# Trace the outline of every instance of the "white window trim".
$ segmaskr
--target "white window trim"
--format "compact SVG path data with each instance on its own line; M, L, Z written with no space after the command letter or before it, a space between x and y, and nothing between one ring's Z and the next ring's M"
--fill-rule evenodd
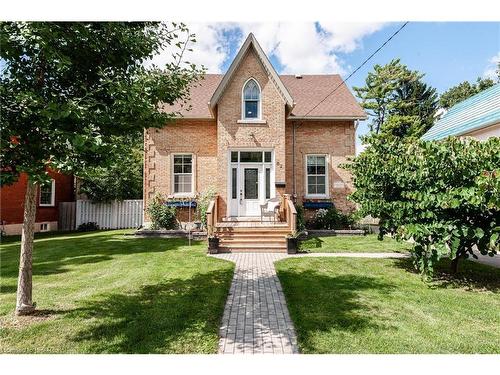
M53 179L51 179L51 202L49 203L41 203L41 187L40 185L39 192L39 206L44 207L54 207L55 205L55 180Z
M176 153L172 153L171 156L171 193L173 197L180 198L194 198L196 189L195 190L196 178L196 158L195 154L191 153L185 153L180 152ZM174 156L182 156L189 155L192 157L191 192L179 193L175 193L175 185L174 162Z
M328 154L306 154L304 157L304 166L305 176L304 180L305 188L305 199L330 199L329 188L329 167L330 163ZM325 157L325 194L309 194L308 189L308 183L307 162L307 158L310 156L318 156Z
M242 87L241 94L241 120L238 121L238 123L248 123L265 124L266 122L262 120L262 90L260 84L255 78L251 77L245 81ZM258 113L258 117L254 118L246 118L245 111L245 107L244 90L247 84L252 79L257 85L259 89L259 94Z

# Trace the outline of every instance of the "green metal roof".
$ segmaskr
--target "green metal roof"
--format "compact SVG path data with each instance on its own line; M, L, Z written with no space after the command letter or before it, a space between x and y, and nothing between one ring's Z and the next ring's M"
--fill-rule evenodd
M451 136L456 136L468 133L496 123L500 123L500 84L496 84L490 88L483 91L457 104L449 109L433 126L421 138L425 140L436 140Z

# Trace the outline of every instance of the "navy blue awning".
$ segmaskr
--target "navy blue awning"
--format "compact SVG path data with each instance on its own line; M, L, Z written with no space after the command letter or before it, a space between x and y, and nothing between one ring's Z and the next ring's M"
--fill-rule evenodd
M192 208L196 208L197 206L197 202L194 200L190 201L168 201L164 204L170 207L183 207L187 208L191 207Z
M325 208L325 209L333 207L333 202L327 201L306 201L303 203L303 207L305 208L312 209L318 209Z

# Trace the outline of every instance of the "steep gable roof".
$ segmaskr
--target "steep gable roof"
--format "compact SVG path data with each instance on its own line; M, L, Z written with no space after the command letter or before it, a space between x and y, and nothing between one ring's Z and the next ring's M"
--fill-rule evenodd
M287 106L293 109L294 103L292 97L262 49L253 34L254 33L250 33L240 49L225 75L223 76L222 80L212 96L209 103L210 109L214 109L219 100L246 53L249 49L253 47L259 59L283 98Z
M252 33L250 33L233 61L226 74L207 74L190 88L190 98L186 104L178 102L173 105L164 104L162 110L170 112L179 112L181 117L192 119L215 119L214 108L248 50L253 47L264 68L282 96L289 109L288 114L288 119L367 119L366 114L338 74L310 75L278 75Z
M289 114L290 119L296 118L301 119L307 114L306 119L366 119L366 114L360 106L346 85L340 86L333 95L327 96L343 79L338 75L304 75L298 78L292 75L284 75L278 76L295 100L295 106ZM220 84L223 78L223 74L206 74L203 79L196 83L190 90L190 99L186 106L181 106L179 102L172 106L164 104L163 111L178 111L183 118L200 119L214 119L213 115L210 111L208 104L215 90ZM309 113L310 109L326 97L322 103ZM190 105L191 109L187 110Z
M425 140L436 140L451 136L459 136L500 122L500 83L489 88L457 104L449 109L442 118L437 121L421 138Z

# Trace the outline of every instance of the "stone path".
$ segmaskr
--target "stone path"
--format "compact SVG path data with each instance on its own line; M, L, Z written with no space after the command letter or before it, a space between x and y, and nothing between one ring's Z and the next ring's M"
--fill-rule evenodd
M288 255L288 257L299 257L297 258L304 257L340 257L363 258L407 258L411 255L407 253L302 253L304 254Z
M408 256L407 254L391 253L314 253L291 255L276 253L232 253L211 255L215 257L235 262L236 268L226 304L219 333L219 353L224 354L290 354L298 352L295 330L288 311L280 282L275 271L274 262L278 260L293 257L352 257L375 258L400 258Z
M233 254L218 254L213 257L232 261L236 263L236 268L223 316L220 330L219 353L226 354L258 354L262 353L277 354L287 354L298 353L295 331L286 304L283 292L273 264L277 260L287 258L287 254L267 253L235 253Z
M471 257L467 259L469 259L476 262L488 265L493 267L500 268L500 254L496 254L495 256L491 257L487 255L482 255L477 252L475 252L479 259L475 259Z

